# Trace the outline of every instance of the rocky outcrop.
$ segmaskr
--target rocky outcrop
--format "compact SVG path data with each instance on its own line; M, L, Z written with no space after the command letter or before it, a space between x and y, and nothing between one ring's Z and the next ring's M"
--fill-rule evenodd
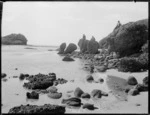
M27 45L27 40L25 36L21 34L12 34L2 37L2 44L5 45Z
M89 41L90 40L86 40L86 36L84 34L83 37L79 40L78 45L80 47L80 51L81 53L85 53L87 50L87 45Z
M44 105L39 106L37 105L32 105L26 104L28 105L23 105L14 107L10 109L8 113L12 113L10 114L14 113L17 114L15 113L29 114L33 113L34 114L49 114L47 113L51 114L54 113L54 114L58 113L56 114L61 113L65 113L65 107L57 105L46 104Z
M78 87L77 87L74 92L75 97L81 97L81 96L84 92Z
M60 103L68 105L69 106L78 106L76 107L81 106L81 99L74 97L67 99L62 99L62 102Z
M66 43L62 43L59 48L59 50L58 54L63 54L66 47Z
M94 54L98 53L99 44L98 43L93 36L92 36L91 40L88 42L87 46L87 50L89 54Z
M130 85L137 85L138 83L135 77L133 76L129 76L127 80L127 83Z
M34 91L30 92L32 93L27 92L26 94L27 98L32 99L39 99L39 94Z
M75 60L70 57L70 56L66 56L61 60L64 61L73 61Z
M141 48L146 42L148 39L148 19L144 19L146 20L142 20L134 22L130 22L126 24L121 25L115 28L112 33L111 33L106 37L102 39L99 43L100 47L102 48L106 47L108 48L110 52L114 52L113 51L119 54L121 56L119 57L127 56L140 52Z
M77 48L76 44L72 43L70 43L67 47L64 53L66 54L70 54L77 49Z

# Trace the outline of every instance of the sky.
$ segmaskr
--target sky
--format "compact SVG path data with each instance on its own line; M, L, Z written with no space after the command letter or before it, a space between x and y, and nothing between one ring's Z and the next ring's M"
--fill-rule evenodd
M3 2L2 23L2 36L8 35L12 33L20 33L24 35L28 40L28 44L35 45L49 45L58 46L64 42L68 43L66 44L73 43L77 44L80 38L85 34L87 39L91 39L93 35L97 41L99 41L113 31L116 25L118 20L123 24L130 22L138 21L139 20L148 18L148 2L93 2L54 2Z

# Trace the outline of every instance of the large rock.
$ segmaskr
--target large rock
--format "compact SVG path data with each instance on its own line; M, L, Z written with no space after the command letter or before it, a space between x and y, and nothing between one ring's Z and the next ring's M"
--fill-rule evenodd
M63 98L61 103L64 104L68 105L69 106L81 106L81 99L75 97L71 97L73 98L64 99Z
M84 92L78 87L77 87L74 92L75 97L81 97L81 96Z
M138 83L135 77L133 76L129 76L127 80L128 84L131 85L137 85Z
M70 54L77 49L77 47L74 43L70 43L66 49L64 53L67 54L69 53Z
M27 45L27 40L25 36L21 34L12 34L2 37L2 44L5 45Z
M130 22L126 24L120 25L120 26L115 28L112 33L111 33L106 37L102 39L99 43L101 48L107 47L108 48L110 52L114 52L113 51L119 54L121 56L119 57L127 56L140 52L141 48L146 42L148 38L148 19L144 19L146 20L141 20L134 22Z
M86 36L84 34L83 37L79 40L78 45L80 48L80 52L85 53L87 50L87 45L89 41L90 40L86 40Z
M28 105L23 105L14 107L10 109L8 113L12 113L10 114L15 113L16 114L17 113L28 114L32 114L30 113L35 114L53 114L54 112L54 114L58 113L56 114L61 113L59 114L64 113L65 113L65 107L57 105L46 104L44 105L39 106L37 105L32 105L26 104Z
M66 43L62 43L59 48L59 50L58 54L63 54L66 47Z
M98 51L99 45L97 41L94 40L96 39L92 36L91 40L88 42L87 46L87 50L89 54L94 54L98 53Z

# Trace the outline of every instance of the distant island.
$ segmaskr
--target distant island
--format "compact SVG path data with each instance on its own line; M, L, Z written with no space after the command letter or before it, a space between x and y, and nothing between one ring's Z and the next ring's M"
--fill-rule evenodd
M11 35L7 35L3 37L2 38L2 45L27 45L27 41L29 41L27 39L24 35L20 34L9 34Z

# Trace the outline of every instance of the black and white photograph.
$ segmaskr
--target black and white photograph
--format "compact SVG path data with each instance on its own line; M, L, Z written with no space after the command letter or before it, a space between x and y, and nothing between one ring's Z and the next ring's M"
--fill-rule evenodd
M27 114L82 114L149 114L149 100L148 81L149 73L148 65L149 61L148 54L149 41L148 36L148 17L148 2L112 1L50 1L8 1L2 2L1 21L1 114L12 114L16 113Z

